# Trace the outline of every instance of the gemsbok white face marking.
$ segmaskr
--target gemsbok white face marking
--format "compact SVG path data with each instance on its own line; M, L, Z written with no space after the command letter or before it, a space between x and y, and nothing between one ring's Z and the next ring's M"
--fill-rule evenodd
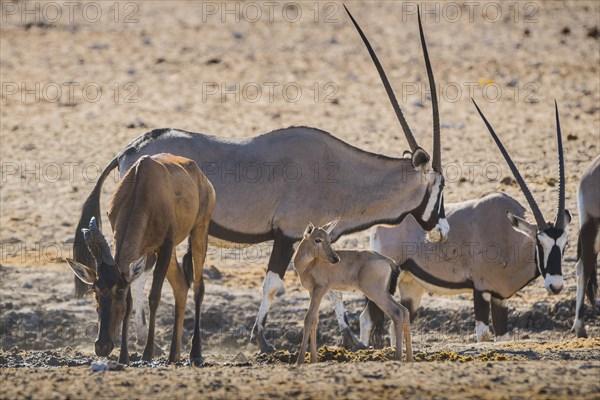
M435 180L432 185L431 192L429 197L428 202L423 213L422 218L424 221L428 221L432 216L435 209L436 204L438 204L438 212L442 203L438 201L440 196L442 180L442 175L436 174Z
M564 283L561 266L562 260L568 237L566 228L556 240L545 232L541 232L536 235L538 243L541 248L541 255L540 250L536 248L538 264L538 268L541 274L544 278L544 285L549 294L557 294L562 290Z

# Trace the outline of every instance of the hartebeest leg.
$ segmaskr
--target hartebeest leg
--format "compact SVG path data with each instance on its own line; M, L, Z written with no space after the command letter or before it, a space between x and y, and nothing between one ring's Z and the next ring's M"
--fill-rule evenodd
M169 362L172 363L178 362L180 358L182 333L183 333L183 326L188 289L188 284L184 274L180 268L176 259L175 251L173 251L170 264L167 273L167 280L172 288L175 299L175 316L173 333L169 357Z
M305 355L309 338L313 336L313 324L314 326L314 356L313 353L313 346L311 343L311 355L310 362L313 363L317 362L316 355L316 323L318 319L319 308L321 301L327 290L320 287L315 287L310 295L310 304L304 319L303 336L301 345L298 353L297 364L300 365L304 363Z
M148 336L142 358L145 361L150 361L154 355L154 342L155 330L156 314L157 308L160 302L163 283L168 269L173 249L173 243L169 241L162 245L158 252L158 258L154 270L152 286L149 296L149 302L150 314L148 332Z
M132 282L131 287L131 292L133 303L132 315L135 326L137 341L137 345L143 345L147 337L147 322L145 316L145 306L146 298L144 292L145 285L148 277L156 261L156 254L152 254L147 257L145 270L137 279Z
M129 357L127 344L128 334L128 329L132 307L132 299L131 290L128 290L126 301L126 309L125 314L122 325L121 341L121 345L119 359L119 363L124 364L129 364Z
M476 326L475 329L477 342L488 341L491 339L491 333L489 329L489 324L490 302L491 295L477 290L473 290L474 302Z
M265 328L267 316L272 302L281 286L283 278L293 255L293 240L281 235L275 237L273 247L268 266L267 272L263 282L263 293L261 302L255 324L252 331L251 340L258 340L261 353L271 353L275 351L274 347L268 343L265 337Z
M192 365L199 366L203 363L201 352L201 307L205 291L203 276L203 268L206 256L208 241L208 221L206 221L206 226L202 225L196 227L192 232L190 236L192 251L194 287L194 310L195 314L194 331L192 341L192 346L190 354L190 361Z
M333 304L338 324L343 340L343 347L352 351L354 351L368 348L357 339L350 328L347 317L345 308L343 302L343 297L340 291L329 291L329 297Z

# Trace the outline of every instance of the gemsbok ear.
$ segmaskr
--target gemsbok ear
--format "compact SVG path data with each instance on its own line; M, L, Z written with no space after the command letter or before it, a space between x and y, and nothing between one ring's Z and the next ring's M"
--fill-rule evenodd
M133 262L129 265L129 271L128 275L124 278L130 283L132 282L139 277L144 270L145 269L147 256L142 256L137 260Z
M83 282L87 284L92 285L96 278L96 272L90 268L80 263L69 258L65 258L68 264L76 276Z
M312 222L309 222L309 223L306 229L305 230L304 235L303 235L305 238L309 236L314 231L315 227Z
M328 233L326 234L331 234L331 233L340 220L340 217L337 217L337 218L330 222L322 226L321 229L325 230Z
M568 225L571 222L572 218L572 216L569 210L567 209L565 209L565 218L566 224L564 225Z
M412 154L411 160L412 166L416 169L423 169L430 160L430 156L422 148L418 147L417 148Z
M524 219L513 214L507 211L507 216L512 225L514 229L532 238L535 238L537 231L537 226L531 224Z

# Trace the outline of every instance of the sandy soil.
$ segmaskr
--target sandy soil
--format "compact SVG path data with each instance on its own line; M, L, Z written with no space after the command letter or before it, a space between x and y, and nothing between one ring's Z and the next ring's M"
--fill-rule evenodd
M567 206L574 215L563 271L567 285L560 295L549 297L538 279L509 300L510 342L475 344L471 295L424 298L420 317L413 326L415 347L425 358L409 366L393 362L327 362L299 368L256 356L256 346L247 340L259 306L261 284L270 248L269 243L247 249L211 249L207 265L207 293L203 307L205 369L165 365L163 355L152 365L136 362L123 371L91 372L96 317L92 299L75 300L72 296L72 276L62 258L70 256L72 238L81 206L102 168L125 144L152 128L170 127L234 138L248 137L285 126L302 125L318 126L359 147L397 157L407 147L370 59L339 3L280 3L269 17L268 6L259 1L260 19L247 3L228 3L229 10L239 6L239 21L218 2L148 2L111 2L77 3L70 21L67 6L59 2L61 18L48 3L2 2L0 57L2 92L0 123L2 178L0 196L0 398L162 397L321 398L429 397L450 398L598 398L600 384L600 322L594 310L585 310L589 340L575 340L570 330L574 313L577 204L575 187L582 170L600 150L599 5L592 1L500 3L500 16L496 22L495 3L479 2L471 19L465 6L457 19L455 7L429 2L427 8L439 7L438 17L429 14L424 23L435 75L441 89L440 105L447 202L471 199L493 190L502 190L525 202L517 186L510 184L510 173L470 103L471 95L480 104L521 167L545 215L552 216L556 205L556 162L554 136L553 98L559 103L566 156ZM348 4L378 51L418 140L429 150L431 118L413 3L352 1ZM308 297L292 271L285 278L286 293L276 300L269 318L269 337L278 349L296 352ZM174 304L171 291L166 284L158 320L158 346L168 352ZM330 302L323 301L318 343L334 347L340 339ZM357 293L346 296L350 323L356 330L363 299ZM341 239L341 246L367 248L367 231ZM117 181L116 174L103 188L103 211ZM190 338L193 316L188 309L184 342Z

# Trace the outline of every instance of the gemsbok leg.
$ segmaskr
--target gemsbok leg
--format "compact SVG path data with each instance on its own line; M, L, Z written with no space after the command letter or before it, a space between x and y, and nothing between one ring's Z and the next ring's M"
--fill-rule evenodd
M475 322L476 324L475 329L477 342L490 341L491 335L489 328L489 323L490 303L491 295L474 289L473 293L475 313Z
M492 297L491 302L491 306L492 320L497 342L500 341L508 340L509 337L508 332L508 308L505 300L494 297Z
M271 305L277 293L282 285L282 281L294 251L293 247L294 241L282 235L278 235L275 239L266 274L263 283L263 294L256 321L252 331L251 340L258 340L261 353L271 353L275 351L275 348L267 342L264 331L267 317Z
M342 343L343 347L349 350L354 351L367 348L367 346L357 339L354 335L349 325L343 301L342 293L338 291L333 290L329 292L329 297L333 304L339 328L342 334Z
M586 289L590 292L588 296L591 302L595 297L593 291L595 290L591 280L596 278L595 276L597 268L597 258L600 247L600 241L598 235L598 224L594 221L590 219L582 223L579 236L578 251L579 260L576 265L577 280L576 303L576 316L573 328L577 337L587 337L587 334L584 323L584 304ZM595 308L596 304L592 304L592 308Z

